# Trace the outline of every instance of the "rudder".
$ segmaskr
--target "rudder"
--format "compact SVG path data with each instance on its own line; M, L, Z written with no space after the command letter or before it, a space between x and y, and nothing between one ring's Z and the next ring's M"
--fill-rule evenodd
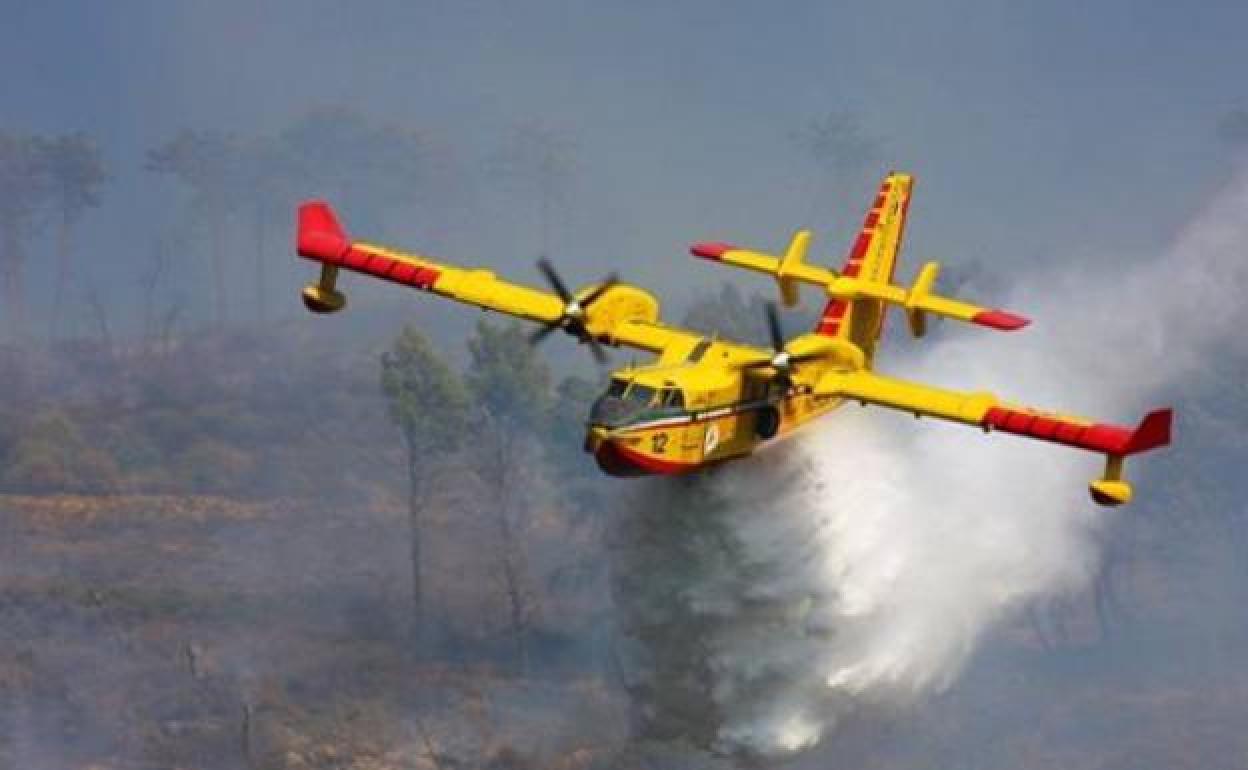
M886 284L891 284L904 233L913 183L913 176L898 172L891 172L883 181L852 247L841 274L848 277ZM832 298L826 305L815 330L819 334L847 339L862 349L868 361L872 358L876 342L882 329L887 303L872 299L845 300Z

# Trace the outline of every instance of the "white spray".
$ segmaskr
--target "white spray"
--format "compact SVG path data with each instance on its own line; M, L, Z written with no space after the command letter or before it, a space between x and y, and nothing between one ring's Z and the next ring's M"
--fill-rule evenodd
M725 601L726 586L713 582L688 587L694 605L725 620L711 647L714 695L723 714L719 748L776 755L817 743L845 710L865 703L905 703L949 684L987 628L1032 600L1082 589L1096 571L1098 538L1115 516L1087 500L1086 483L1102 469L1100 457L1006 435L987 435L962 427L850 405L816 429L717 476L713 484L722 497L746 501L726 515L753 579L744 593ZM1248 293L1248 174L1242 174L1222 190L1164 254L1107 264L1069 263L1019 276L1021 289L1008 306L1034 317L1035 326L1013 335L954 328L889 374L964 389L987 389L1019 402L1130 424L1222 346L1239 345ZM782 622L731 618L754 599L789 609ZM1147 483L1148 456L1127 465L1141 495L1165 494Z

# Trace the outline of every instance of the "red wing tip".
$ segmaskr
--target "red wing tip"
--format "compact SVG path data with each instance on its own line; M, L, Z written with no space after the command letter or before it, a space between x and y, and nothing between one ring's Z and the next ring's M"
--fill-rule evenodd
M1155 410L1147 414L1132 433L1127 452L1136 453L1159 447L1170 445L1172 434L1173 409L1168 407Z
M1021 329L1030 323L1030 319L1000 310L988 310L979 312L971 320L979 325L1000 330L1011 331Z
M689 248L692 255L704 258L719 260L725 252L738 248L731 244L719 242L700 242L694 244Z
M296 250L302 256L318 260L339 259L350 247L350 242L331 207L325 201L309 201L299 205L297 221Z

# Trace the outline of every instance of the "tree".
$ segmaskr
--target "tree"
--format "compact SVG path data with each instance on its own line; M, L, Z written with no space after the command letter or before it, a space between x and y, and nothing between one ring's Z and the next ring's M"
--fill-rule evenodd
M261 138L247 144L242 151L246 160L246 167L250 180L249 186L254 240L256 320L263 323L266 317L266 299L268 292L268 281L266 257L269 228L274 221L289 222L290 212L294 210L300 172L290 151L281 141L269 138Z
M563 378L555 388L555 398L550 421L550 429L542 432L547 440L548 455L554 458L561 474L565 474L565 480L578 482L588 480L596 482L601 476L581 447L585 437L587 419L594 402L606 388L606 382L593 381L574 375ZM587 490L575 490L578 494Z
M838 211L845 211L850 206L849 195L854 179L879 160L879 142L866 133L857 117L847 110L834 110L810 121L802 128L794 132L793 139L813 161L817 171L811 187L809 220L813 220L819 212L830 187L836 192L833 204Z
M41 149L49 185L49 195L57 216L57 268L52 309L51 329L54 335L62 321L63 302L70 271L71 234L86 210L99 205L99 189L108 179L99 149L93 140L84 133L80 132L55 138L43 144Z
M765 299L755 292L747 300L734 285L724 282L716 294L706 289L696 295L683 316L682 325L702 333L738 342L766 346L770 345L766 321Z
M43 143L35 137L0 132L0 304L4 304L4 318L8 337L16 341L24 336L26 299L24 291L25 244L35 229L39 213L48 200L50 188Z
M475 447L472 457L478 475L491 491L489 502L498 532L499 558L513 641L521 671L528 671L528 637L533 614L532 596L522 535L528 506L523 492L536 485L532 473L540 456L540 443L536 438L549 430L551 374L547 365L534 351L522 326L517 322L502 326L480 321L469 344L471 358L465 380L478 408Z
M551 375L549 367L530 345L524 327L518 322L500 325L479 321L469 342L470 363L466 376L467 386L490 418L518 429L537 430L548 415L551 404Z
M170 340L162 338L161 332L166 330L164 321L177 316L181 309L181 302L173 301L166 307L158 307L158 294L162 288L166 288L171 275L174 255L183 248L181 238L171 233L156 234L153 240L148 260L140 270L137 282L141 297L139 310L141 335L148 353L164 350L162 346Z
M213 292L213 319L218 324L224 323L227 315L226 282L226 238L228 222L251 181L245 172L246 164L241 142L233 135L211 131L183 130L171 140L147 153L147 171L173 176L192 192L191 208L193 217L206 227L209 241Z
M422 534L421 515L425 505L434 457L456 449L463 433L468 402L465 388L455 373L436 354L425 337L412 326L403 329L388 351L382 356L381 388L388 401L390 417L399 428L407 455L410 553L412 588L412 628L422 647L429 639L425 621L421 566Z
M554 206L563 199L575 167L573 157L574 145L568 138L553 128L537 125L528 125L515 128L506 143L494 160L494 170L499 177L516 185L524 195L537 202L537 213L539 255L549 255L551 236L551 219Z
M284 154L283 163L288 164L302 195L332 199L351 218L352 226L364 232L383 233L384 214L417 199L426 179L431 159L427 140L423 133L402 127L373 125L357 113L343 108L327 108L309 112L281 133L278 138Z
M120 474L116 461L106 452L90 444L76 423L63 412L51 410L38 413L23 430L7 455L7 465L0 476L0 483L8 489L37 493L53 493L82 492L97 493L114 491L120 483Z

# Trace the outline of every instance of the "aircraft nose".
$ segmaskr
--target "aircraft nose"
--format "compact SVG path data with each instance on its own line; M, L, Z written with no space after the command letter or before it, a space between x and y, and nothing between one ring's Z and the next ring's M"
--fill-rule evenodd
M597 454L607 439L608 432L605 427L595 425L591 425L587 433L584 447L586 451L592 454Z
M620 477L629 477L647 475L652 472L638 463L634 455L620 446L623 440L618 436L612 436L609 429L599 426L592 426L586 437L586 450L592 454L600 469L609 475Z

